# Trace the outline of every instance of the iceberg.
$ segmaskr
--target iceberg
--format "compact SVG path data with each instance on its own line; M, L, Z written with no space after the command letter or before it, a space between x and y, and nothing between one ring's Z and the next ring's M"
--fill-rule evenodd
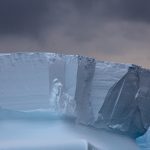
M68 55L52 53L45 53L39 52L37 53L32 52L28 53L0 53L0 103L1 110L0 118L1 120L10 119L32 118L49 119L55 118L52 114L62 115L73 118L77 124L97 130L105 129L109 131L129 136L135 138L141 136L148 130L150 123L149 111L150 83L150 70L131 64L124 64L95 60L97 59L76 55ZM96 146L91 143L86 145L91 145Z

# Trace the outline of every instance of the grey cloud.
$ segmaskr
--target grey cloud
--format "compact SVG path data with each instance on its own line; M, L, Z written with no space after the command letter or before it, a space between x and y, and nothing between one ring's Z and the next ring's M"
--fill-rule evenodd
M51 5L51 1L47 0L0 0L0 36L6 35L9 34L19 34L24 36L25 35L36 35L41 29L46 27L47 23L47 21L50 21L51 23L55 21L53 15L54 17L54 7L55 7L53 3ZM47 17L48 15L49 17L49 18Z
M11 34L36 35L42 30L48 27L50 29L56 26L60 26L72 22L73 19L77 19L78 24L82 24L86 23L85 26L87 26L91 22L97 23L98 22L102 22L106 20L126 20L133 21L150 22L150 10L149 8L150 4L150 0L92 0L37 0L0 0L0 35L7 34ZM70 19L66 19L68 15L71 16ZM80 26L74 26L76 30Z
M94 17L95 16L99 17L99 19L119 19L134 21L149 22L150 20L150 11L149 7L150 5L150 1L148 0L110 0L88 0L89 3L88 4L86 0L83 0L81 4L80 1L76 1L77 5L76 6L78 10L86 13L86 14L90 13L89 14Z

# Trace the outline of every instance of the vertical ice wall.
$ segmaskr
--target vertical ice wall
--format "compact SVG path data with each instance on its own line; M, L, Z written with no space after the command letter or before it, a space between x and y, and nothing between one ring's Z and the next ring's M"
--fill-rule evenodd
M65 55L52 53L10 53L6 54L1 54L0 57L0 106L10 109L19 110L47 109L52 108L56 111L60 110L61 112L66 111L70 113L74 113L75 107L75 101L74 101L76 89L76 84L78 64L78 56L69 55Z
M76 105L76 109L78 121L83 122L81 123L91 124L92 118L93 118L91 102L89 98L90 98L90 94L92 87L91 85L93 77L95 70L95 59L91 58L90 58L79 56L78 59L78 67L76 91L75 95Z
M119 64L108 62L96 61L95 59L76 55L66 55L50 53L12 53L10 54L0 54L0 106L10 109L19 110L47 109L76 116L77 120L82 123L91 125L99 128L104 125L107 128L119 131L135 137L144 133L148 128L150 124L149 110L150 100L149 102L150 92L150 71L134 65Z
M67 55L51 53L14 53L10 54L0 54L0 82L1 80L0 89L0 105L6 108L21 110L37 109L42 108L47 108L51 107L55 111L59 111L63 112L68 111L71 113L75 113L75 108L79 120L82 122L90 123L96 120L100 109L103 104L104 100L109 89L126 73L128 69L128 65L119 64L104 62L99 62L92 58L74 55Z
M121 64L114 63L110 62L96 61L95 70L94 75L92 81L90 97L91 104L93 109L92 108L93 114L93 121L96 121L98 117L98 114L105 100L107 94L110 88L122 78L128 71L128 69L129 65Z
M42 108L48 108L48 104L47 106L49 95L49 86L48 79L49 81L48 70L48 63L44 55L37 53L14 53L10 54L1 54L0 57L0 105L5 108L15 109L16 110L22 110Z
M69 55L49 54L49 77L50 95L50 109L54 111L59 111L63 113L69 113L74 114L76 105L75 100L76 85L77 79L78 60L78 58L77 56Z
M134 65L130 66L132 67L129 67L128 71L124 76L123 78L122 78L115 84L113 86L108 92L103 105L100 111L99 112L99 116L96 123L95 122L95 126L100 127L101 124L104 123L106 127L112 130L115 130L133 137L137 137L144 134L148 128L150 124L150 116L149 118L150 110L149 108L150 104L150 70L144 69L138 66Z

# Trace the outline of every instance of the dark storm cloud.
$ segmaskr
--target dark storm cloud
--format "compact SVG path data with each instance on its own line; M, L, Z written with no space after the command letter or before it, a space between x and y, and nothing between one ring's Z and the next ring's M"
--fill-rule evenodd
M50 4L49 0L0 0L0 33L1 37L3 34L30 34L28 35L36 34L40 29L45 27L45 16L49 13L48 15L52 18L51 16L49 4Z
M92 17L89 19L98 19L104 21L102 20L106 18L109 19L123 19L127 20L136 21L149 22L150 20L150 8L149 10L150 5L150 1L148 0L65 0L62 2L67 3L72 3L76 10L80 16L88 17Z
M0 35L6 34L35 35L39 33L43 29L48 27L50 29L58 25L64 25L64 22L67 21L67 23L71 22L73 18L77 17L78 24L86 23L86 26L88 26L88 22L93 21L96 23L98 22L102 22L105 20L128 20L133 21L150 22L150 10L149 8L150 4L150 0L0 0ZM65 20L66 16L71 14L72 16L69 20ZM75 30L79 28L79 26L74 26Z
M150 11L149 7L150 5L150 1L148 0L143 0L145 1L141 0L116 0L116 1L114 0L114 4L113 2L111 6L110 7L110 11L112 8L113 12L112 10L112 15L114 15L115 17L115 14L118 18L127 19L128 19L132 21L136 21L149 22L150 20Z
M0 36L13 34L20 35L25 36L23 35L32 36L37 35L44 29L56 27L58 25L63 22L63 16L67 13L63 8L63 2L60 0L0 0ZM67 1L70 2L67 0L65 2L67 5Z
M150 1L148 0L85 0L81 1L77 0L76 2L75 0L75 5L79 12L84 13L84 15L89 14L93 16L93 17L97 16L97 17L117 19L125 19L134 21L138 21L149 22L150 20L150 8L149 10L150 5Z

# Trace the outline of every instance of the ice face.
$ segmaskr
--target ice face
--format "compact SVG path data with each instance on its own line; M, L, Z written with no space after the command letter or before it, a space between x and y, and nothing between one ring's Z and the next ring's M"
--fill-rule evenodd
M76 105L75 101L72 96L67 93L66 94L63 90L63 86L61 82L57 79L54 79L51 87L50 97L49 102L50 100L50 110L53 112L57 112L72 115L70 116L74 116L75 115L75 111Z
M99 126L101 125L103 121L106 126L106 123L108 127L131 136L133 137L137 137L145 133L149 126L149 105L150 101L149 100L150 86L149 82L150 78L150 71L137 66L131 66L133 67L129 67L129 69L125 76L110 89L108 93L104 103L100 111L99 112L99 117L95 126Z
M1 80L0 89L0 105L5 108L16 110L27 110L42 109L46 109L50 108L50 103L53 95L57 95L56 89L58 91L57 84L59 84L54 82L56 78L61 85L60 90L61 90L60 94L61 98L67 97L69 102L70 100L75 98L76 82L77 68L78 64L77 60L77 56L67 56L58 54L48 53L15 53L11 54L0 54L0 82ZM58 102L58 96L54 96L56 97Z
M7 109L22 111L41 109L49 110L52 112L58 112L65 115L75 117L78 123L91 126L98 129L103 128L114 131L134 137L144 134L148 128L150 123L149 113L150 77L150 71L134 65L122 64L98 61L92 58L75 55L68 55L49 53L14 53L10 54L0 54L0 106Z
M93 76L90 95L90 100L93 110L93 121L96 121L98 118L99 112L105 100L107 94L110 88L116 83L128 72L128 67L131 65L119 64L107 62L97 61L96 62L94 76Z
M51 57L49 57L49 79L50 103L50 109L54 111L58 111L63 113L67 113L71 115L74 115L75 113L75 105L76 107L75 98L76 87L77 77L78 61L78 57L76 56L70 56L60 55L56 54L58 55L54 55L53 60L51 55Z
M49 88L48 63L44 56L39 54L33 53L23 54L25 53L12 53L14 54L9 54L1 55L0 58L0 80L1 84L0 85L0 104L2 107L17 110L19 110L36 109L41 107L44 108L48 108L49 90Z
M91 58L88 58L79 56L78 59L79 59L78 64L77 82L76 87L76 94L75 96L76 106L77 120L82 123L87 124L91 124L93 119L92 109L90 99L90 93L92 88L91 83L92 85L92 80L94 75L95 65L95 60Z

